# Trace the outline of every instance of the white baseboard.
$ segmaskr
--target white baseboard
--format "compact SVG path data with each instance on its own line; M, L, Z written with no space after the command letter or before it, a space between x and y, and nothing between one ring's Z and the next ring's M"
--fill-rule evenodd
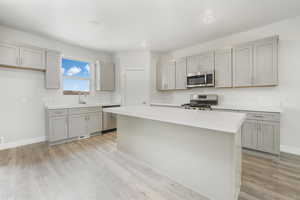
M39 137L30 139L22 140L16 142L12 142L1 144L0 145L0 150L8 149L17 147L32 144L42 142L43 142L47 139L44 137ZM298 155L300 155L300 148L296 147L287 146L285 145L281 145L280 147L280 151L283 152Z
M280 147L280 151L282 152L298 155L300 155L300 148L296 147L281 145Z
M43 142L47 139L44 137L39 137L35 138L29 139L17 141L15 142L11 142L0 144L0 150L8 149L17 147L31 144L36 143Z

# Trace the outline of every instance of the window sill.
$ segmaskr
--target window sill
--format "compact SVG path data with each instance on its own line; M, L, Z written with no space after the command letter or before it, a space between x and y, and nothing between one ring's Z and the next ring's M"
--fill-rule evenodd
M62 92L64 93L62 94L67 95L89 95L90 93L91 92L81 91L72 91L66 90Z

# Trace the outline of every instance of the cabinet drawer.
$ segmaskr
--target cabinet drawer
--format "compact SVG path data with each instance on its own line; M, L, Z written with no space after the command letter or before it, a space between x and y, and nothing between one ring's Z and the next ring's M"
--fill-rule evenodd
M270 121L280 121L280 114L276 113L270 113L254 112L247 112L247 119L261 120Z
M69 109L69 113L70 115L83 114L95 112L101 112L101 107L87 107L85 108L73 108Z
M86 108L88 113L95 112L101 112L102 108L101 110L101 107L88 107L90 108Z
M54 110L48 110L48 114L50 117L61 116L67 115L67 109L56 109Z

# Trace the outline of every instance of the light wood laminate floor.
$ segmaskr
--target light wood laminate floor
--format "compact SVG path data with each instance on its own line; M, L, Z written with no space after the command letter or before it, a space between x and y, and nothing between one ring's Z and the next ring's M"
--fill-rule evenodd
M300 156L296 156L284 153L281 153L280 158L265 158L247 154L243 153L242 174L242 186L239 200L300 200Z
M142 163L118 151L115 142L116 134L106 134L103 136L95 136L87 139L50 147L45 144L36 144L18 148L0 151L0 200L184 200L205 200L207 199L194 192L182 186L155 172Z
M43 143L37 144L6 150L0 151L0 200L205 200L206 198L176 183L154 171L142 163L118 151L115 143L116 133L100 136L95 136L88 139L50 147ZM283 154L280 159L275 160L244 154L243 160L242 188L239 200L300 200L300 157Z

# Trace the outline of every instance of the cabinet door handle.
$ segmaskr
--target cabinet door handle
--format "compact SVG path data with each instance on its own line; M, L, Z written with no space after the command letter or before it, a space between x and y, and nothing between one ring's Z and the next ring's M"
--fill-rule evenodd
M21 57L19 58L20 62L19 64L22 65L23 61Z
M261 118L265 117L264 116L260 115L254 115L254 117Z

